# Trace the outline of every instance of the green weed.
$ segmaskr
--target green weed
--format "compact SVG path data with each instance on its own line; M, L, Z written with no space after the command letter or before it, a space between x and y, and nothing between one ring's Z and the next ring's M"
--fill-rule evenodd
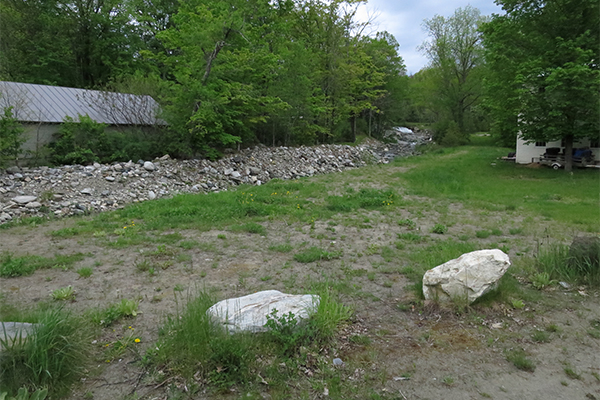
M273 245L269 246L269 250L282 253L289 253L292 249L293 251L293 247L291 244L287 243L283 244L281 244Z
M93 268L89 267L84 267L80 268L76 271L80 277L84 278L88 278L92 275L93 271Z
M110 326L117 321L123 318L133 318L137 316L138 302L133 300L123 299L119 303L113 304L104 309L100 309L92 310L89 315L92 322L103 327L106 327Z
M85 255L81 253L77 253L69 255L57 255L53 258L46 258L44 257L31 255L16 257L11 252L5 252L0 255L0 277L4 277L6 278L30 275L38 269L45 269L60 266L64 269L69 269L74 263L84 259Z
M314 246L304 251L294 255L294 260L301 263L308 263L322 260L327 261L341 257L341 252L329 252Z
M74 300L75 298L75 291L72 286L69 286L61 288L55 290L51 293L51 297L55 300L64 301L70 300Z
M521 370L529 372L534 372L536 367L534 362L528 358L525 352L521 350L514 350L507 352L506 357L507 361L511 362L515 367Z
M447 233L448 229L445 225L437 223L432 229L431 232L437 234L443 234Z

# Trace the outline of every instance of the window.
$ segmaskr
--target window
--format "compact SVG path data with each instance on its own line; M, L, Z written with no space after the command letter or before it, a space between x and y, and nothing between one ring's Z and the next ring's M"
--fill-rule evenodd
M544 147L546 146L546 142L535 142L535 146L538 147Z
M590 142L590 148L600 148L600 140L598 139L592 139Z

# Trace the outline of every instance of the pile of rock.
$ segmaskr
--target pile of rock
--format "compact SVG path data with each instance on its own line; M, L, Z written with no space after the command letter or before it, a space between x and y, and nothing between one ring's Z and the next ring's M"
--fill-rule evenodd
M361 146L327 145L294 148L290 147L267 148L261 145L228 156L216 161L202 160L174 160L167 155L153 161L123 162L110 164L70 165L59 167L20 168L12 167L0 173L0 224L24 216L40 216L50 214L61 216L110 210L122 207L129 203L171 196L178 193L193 192L216 192L241 184L259 185L275 178L290 179L342 171L363 166L369 163L386 163L394 157L413 154L413 148L392 148L388 145L378 143Z

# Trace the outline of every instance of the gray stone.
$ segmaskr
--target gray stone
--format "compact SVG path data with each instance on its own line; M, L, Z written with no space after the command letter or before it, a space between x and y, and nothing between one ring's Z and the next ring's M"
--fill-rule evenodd
M6 169L7 173L12 174L20 173L22 169L17 166L12 166Z
M0 338L9 345L15 342L20 343L29 336L34 334L37 324L28 323L20 322L0 322Z
M39 208L43 205L39 202L35 201L33 202L27 203L25 207L29 209L34 209Z
M277 310L276 315L279 317L292 312L297 320L308 318L311 313L315 310L319 303L320 297L316 295L293 295L287 294L274 290L268 290L241 297L224 300L214 305L206 312L216 319L231 332L244 331L257 332L266 331L267 316L272 314L273 310Z
M93 193L93 189L89 187L87 187L83 189L79 192L82 194L91 196Z
M149 191L148 194L148 198L149 200L153 200L157 197L155 192L153 191Z
M154 171L156 169L155 165L151 162L149 161L147 161L143 163L143 168L148 171Z
M600 268L600 237L596 236L579 236L574 238L569 249L569 263L572 268L577 270L584 269L591 272L596 271Z
M451 260L426 272L423 277L423 292L426 300L446 301L461 300L467 300L469 304L496 287L497 283L511 264L508 256L499 249L482 250L464 254L457 259Z
M113 182L115 181L115 177L111 176L107 176L106 178L105 176L105 180L109 182Z
M37 196L16 196L11 200L19 204L26 204L30 202L35 201L37 198Z
M258 175L262 172L261 171L259 168L253 167L249 167L249 171L251 175Z
M336 366L341 366L345 363L339 358L334 358L333 361L333 365Z

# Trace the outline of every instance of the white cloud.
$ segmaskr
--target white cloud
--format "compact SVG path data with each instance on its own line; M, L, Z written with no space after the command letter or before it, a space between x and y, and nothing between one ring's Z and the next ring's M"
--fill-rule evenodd
M418 1L414 0L406 1L372 0L365 5L361 5L357 12L357 20L366 22L370 16L376 16L373 32L385 30L394 35L400 46L399 52L404 60L409 74L414 74L427 65L428 61L426 57L416 49L428 37L422 26L423 20L431 18L435 15L451 16L456 9L468 5L456 0L424 0ZM473 0L470 5L479 9L483 15L489 15L493 13L501 13L501 8L494 4L492 0Z

